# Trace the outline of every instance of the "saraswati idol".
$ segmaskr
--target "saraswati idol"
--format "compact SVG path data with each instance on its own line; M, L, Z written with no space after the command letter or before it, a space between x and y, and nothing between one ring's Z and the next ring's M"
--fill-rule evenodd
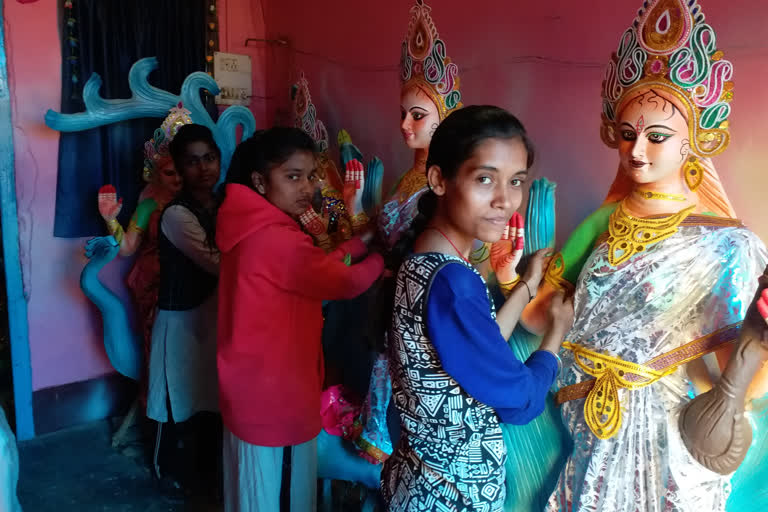
M744 406L767 392L765 372L758 369L768 355L768 330L752 295L768 286L768 277L762 277L768 258L764 243L737 219L711 159L728 147L734 67L717 48L716 37L696 0L648 0L623 35L606 71L603 84L602 140L619 154L618 172L604 204L579 226L550 265L545 285L524 315L523 322L534 332L542 323L541 307L558 287L575 292L576 319L563 350L564 369L557 382L563 420L575 443L546 510L626 512L640 510L691 512L758 509L728 506L732 475L748 454L753 436L763 439L765 427L752 429Z
M401 131L407 146L414 151L414 166L399 178L379 216L379 231L388 247L392 247L417 214L418 200L427 189L426 168L426 158L432 135L439 124L448 114L462 106L459 85L458 67L447 55L445 42L440 38L431 16L431 8L420 0L412 8L407 35L402 44L401 63Z
M320 200L319 213L313 207L300 217L300 222L313 238L318 246L329 252L340 244L363 231L369 223L369 219L363 208L363 194L365 190L365 173L361 162L357 160L348 162L343 183L336 166L329 154L329 139L327 130L323 122L317 118L317 112L311 98L308 81L302 72L292 90L294 126L302 129L312 137L317 147L318 196Z
M145 355L148 361L151 337L158 297L160 268L157 245L159 220L164 207L181 190L181 180L168 151L169 144L181 126L192 123L190 112L181 103L172 108L160 127L156 129L151 139L145 143L142 177L147 184L140 194L137 207L126 230L115 220L122 207L122 199L118 200L114 185L105 185L99 191L98 200L99 210L111 233L120 246L120 256L138 254L126 280L136 305L142 331Z

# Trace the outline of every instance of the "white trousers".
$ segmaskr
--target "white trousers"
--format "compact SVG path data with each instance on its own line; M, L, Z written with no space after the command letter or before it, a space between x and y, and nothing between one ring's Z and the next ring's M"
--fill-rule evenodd
M225 428L223 442L224 488L225 512L315 512L317 495L317 438L299 445L286 447L268 447L253 445L239 439Z

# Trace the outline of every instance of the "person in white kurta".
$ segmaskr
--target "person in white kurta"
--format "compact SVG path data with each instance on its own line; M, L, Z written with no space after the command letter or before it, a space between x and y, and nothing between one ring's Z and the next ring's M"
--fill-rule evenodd
M147 416L157 421L165 422L171 419L176 422L184 422L199 411L218 412L218 395L216 361L216 340L217 292L215 288L201 304L189 309L167 309L159 308L153 329L152 347L150 359L150 377ZM161 222L161 235L202 270L212 276L218 276L219 252L208 245L205 231L192 211L182 204L171 204L163 214Z

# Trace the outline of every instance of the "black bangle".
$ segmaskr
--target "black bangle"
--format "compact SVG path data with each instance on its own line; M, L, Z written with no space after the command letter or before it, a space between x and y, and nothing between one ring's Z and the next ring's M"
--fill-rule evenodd
M529 298L528 303L529 303L533 300L534 296L531 292L530 288L526 281L524 280L520 280L520 283L524 284L526 286L529 296Z

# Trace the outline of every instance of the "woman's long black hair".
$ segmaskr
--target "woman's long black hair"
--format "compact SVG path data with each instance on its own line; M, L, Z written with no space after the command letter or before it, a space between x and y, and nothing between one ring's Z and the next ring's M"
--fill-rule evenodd
M449 180L454 179L463 163L471 158L476 148L483 142L489 139L520 139L527 151L527 168L532 166L534 159L534 148L521 122L509 112L499 107L477 105L464 107L450 114L437 128L430 143L426 167L438 166L444 178ZM429 224L437 208L439 198L432 190L427 190L420 198L418 204L418 213L407 230L403 232L387 257L387 266L395 274L405 258L412 252L413 244ZM391 318L395 287L395 276L382 285L379 298L379 310L383 315L379 320L380 326L379 331L385 331L391 322Z

